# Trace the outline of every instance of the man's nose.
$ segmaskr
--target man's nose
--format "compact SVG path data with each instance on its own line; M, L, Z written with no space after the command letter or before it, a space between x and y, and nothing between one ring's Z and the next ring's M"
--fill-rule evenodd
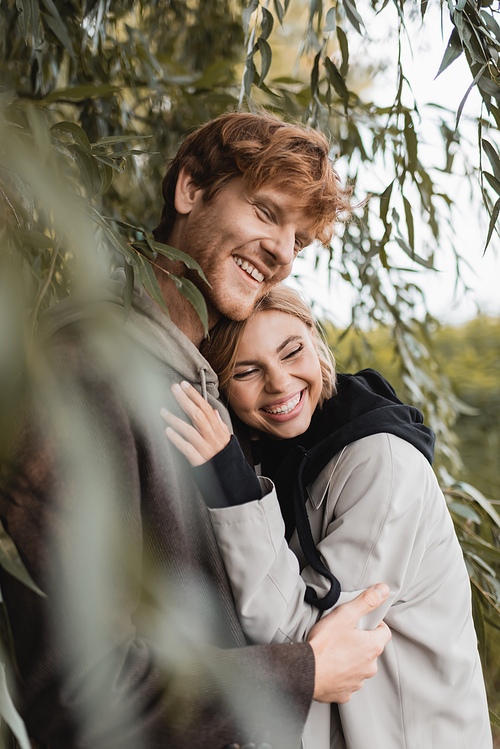
M267 238L263 241L263 246L266 252L271 255L277 265L284 266L291 266L295 257L295 231L290 227L280 227L276 226L272 236Z

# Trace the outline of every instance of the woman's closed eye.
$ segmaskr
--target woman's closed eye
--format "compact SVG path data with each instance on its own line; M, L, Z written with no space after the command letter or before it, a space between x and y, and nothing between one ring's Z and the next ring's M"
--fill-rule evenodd
M239 372L233 373L232 378L238 380L242 380L258 372L257 368L249 368L251 369L244 370Z
M291 359L302 352L304 348L304 344L300 344L296 346L291 351L286 354L283 358L285 360Z

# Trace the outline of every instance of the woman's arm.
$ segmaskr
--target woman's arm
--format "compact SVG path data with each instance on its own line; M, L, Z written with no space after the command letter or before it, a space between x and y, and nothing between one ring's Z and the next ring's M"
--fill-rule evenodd
M343 592L338 603L343 603L379 580L387 582L391 591L389 598L370 621L363 621L360 626L371 628L377 625L392 603L399 599L418 569L425 550L425 513L429 495L428 484L436 483L431 469L417 450L409 444L391 435L381 434L365 438L349 446L329 464L330 478L325 497L313 496L308 511L320 552L326 565L340 580ZM215 532L231 581L243 627L248 635L258 642L302 641L320 616L319 611L304 601L306 585L312 586L321 598L327 591L330 583L308 566L300 571L299 561L284 539L284 526L276 496L272 493L257 502L211 511Z

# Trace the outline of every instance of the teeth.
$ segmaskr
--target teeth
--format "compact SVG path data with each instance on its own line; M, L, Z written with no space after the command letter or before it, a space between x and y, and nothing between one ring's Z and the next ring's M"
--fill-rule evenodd
M300 400L301 394L299 394L291 400L284 404L276 408L262 409L271 414L286 414L292 411L298 404Z
M260 283L264 280L264 275L258 271L255 267L248 262L240 258L235 256L234 259L237 265L240 267L252 277Z

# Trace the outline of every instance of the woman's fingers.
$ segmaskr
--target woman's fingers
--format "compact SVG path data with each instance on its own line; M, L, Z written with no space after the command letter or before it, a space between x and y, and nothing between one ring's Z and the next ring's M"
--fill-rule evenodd
M227 427L221 419L217 411L213 409L189 383L183 381L180 385L176 384L172 386L172 391L177 401L191 420L196 429L204 436L209 438L212 433L220 443L220 449L228 443L230 438L230 433Z
M189 383L183 382L182 387L177 384L172 387L172 391L180 405L191 420L191 425L162 408L160 412L170 427L166 434L173 443L188 459L192 465L199 465L211 459L225 447L230 440L230 432L218 414L199 394Z
M192 466L199 466L206 462L206 458L201 455L191 443L183 439L175 430L168 426L165 431L168 438L187 459Z

